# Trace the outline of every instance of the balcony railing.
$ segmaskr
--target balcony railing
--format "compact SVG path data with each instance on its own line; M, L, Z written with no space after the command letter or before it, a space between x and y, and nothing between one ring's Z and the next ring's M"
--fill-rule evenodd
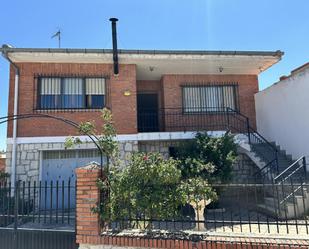
M248 131L248 118L240 114L236 111L230 108L212 108L208 107L206 108L166 108L157 110L149 109L145 109L138 112L138 128L139 132L156 132L179 131L208 131L233 129L239 132Z

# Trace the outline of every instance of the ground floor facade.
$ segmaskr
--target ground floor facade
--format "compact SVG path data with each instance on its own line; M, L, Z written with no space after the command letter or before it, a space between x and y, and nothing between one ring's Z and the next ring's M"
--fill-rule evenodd
M100 163L100 155L94 144L90 142L85 138L81 137L85 142L70 149L66 149L64 143L65 137L34 137L30 138L21 138L17 139L16 163L16 179L20 181L60 181L75 180L75 169L86 165L92 162ZM120 166L124 167L129 163L132 153L139 152L157 152L162 154L166 158L170 157L173 148L178 143L188 141L196 135L193 133L174 133L153 133L121 136L117 136L119 147ZM257 172L258 168L248 156L240 151L238 158L233 167L234 177L236 181L244 181ZM6 172L12 175L12 151L13 147L12 140L8 139L7 149ZM210 132L214 136L220 136L224 132ZM106 161L103 157L103 165Z

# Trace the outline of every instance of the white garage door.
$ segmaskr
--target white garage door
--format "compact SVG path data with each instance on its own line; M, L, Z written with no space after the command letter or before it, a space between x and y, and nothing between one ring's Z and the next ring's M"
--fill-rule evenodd
M99 150L89 149L87 150L77 150L55 151L43 151L42 172L42 189L41 189L44 193L40 199L41 204L41 208L45 210L58 209L59 207L66 208L75 208L75 192L76 194L75 185L76 177L75 170L76 168L85 166L94 161L100 163L100 155L98 151ZM61 187L57 188L57 184ZM48 186L47 188L43 186Z
M100 155L98 150L92 149L85 150L76 150L54 151L43 151L42 174L42 181L68 181L69 179L73 182L76 180L75 171L76 168L85 166L94 161L100 164Z

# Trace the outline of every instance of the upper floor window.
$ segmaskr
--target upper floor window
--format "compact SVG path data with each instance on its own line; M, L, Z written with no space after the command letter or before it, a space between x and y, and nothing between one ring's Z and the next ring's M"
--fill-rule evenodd
M203 85L201 86L185 86L182 88L183 94L183 108L185 113L211 112L215 112L231 110L238 110L238 92L237 85Z
M40 77L38 83L38 109L99 109L104 107L105 103L105 79L97 77L98 78L90 77L85 78L79 77Z

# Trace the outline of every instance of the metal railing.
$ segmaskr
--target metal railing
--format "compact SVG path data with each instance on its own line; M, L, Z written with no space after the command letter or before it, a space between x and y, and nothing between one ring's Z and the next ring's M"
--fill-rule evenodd
M16 182L15 186L9 182L0 184L0 227L11 227L34 228L38 227L48 229L56 229L60 227L64 230L75 230L75 215L76 197L75 182L68 181L34 182Z
M186 204L177 206L170 210L174 203L174 201L169 194L171 189L175 188L175 186L140 186L141 192L131 189L127 189L119 196L118 192L117 206L112 208L110 223L105 229L111 229L117 231L135 229L157 231L164 231L173 233L189 231L191 230L209 233L210 232L242 234L288 234L292 236L300 235L307 235L309 232L307 199L298 203L291 201L285 202L285 209L281 208L282 214L278 215L277 201L276 197L278 193L282 196L287 195L292 185L283 183L283 187L277 184L214 184L210 186L216 191L218 197L217 200L213 200L208 196L204 196L197 204L192 199L192 192L186 192L186 196L187 200ZM158 188L166 190L167 194L160 197L160 201L148 206L144 204L144 200L149 201L152 192L158 191ZM302 184L299 191L305 192L309 195L309 185ZM111 187L110 197L114 199L113 187ZM162 212L158 213L159 208Z
M138 115L138 128L139 132L175 132L179 131L186 132L190 131L194 132L199 131L230 131L234 133L240 133L245 135L253 149L265 163L265 167L258 173L264 177L273 177L279 173L278 160L278 153L277 148L266 139L253 128L252 128L248 117L229 107L215 108L207 107L191 108L165 108L157 110L149 109L139 110ZM272 171L272 175L268 173Z
M297 175L295 174L299 174L298 177L300 179L306 179L307 172L306 165L307 167L306 161L306 157L304 156L302 156L293 163L287 168L274 178L274 182L278 183L283 182L289 181L293 178L291 177L297 178Z

